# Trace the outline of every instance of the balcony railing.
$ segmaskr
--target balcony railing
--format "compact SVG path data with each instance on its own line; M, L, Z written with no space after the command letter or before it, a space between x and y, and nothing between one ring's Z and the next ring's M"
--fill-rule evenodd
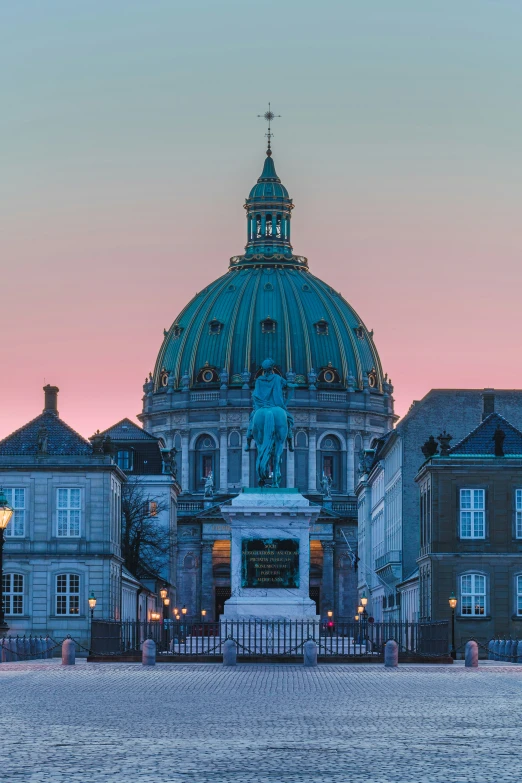
M400 564L402 559L402 554L400 550L394 550L388 552L381 556L376 558L375 563L375 571L381 569L390 564Z
M215 401L219 401L220 395L219 391L210 391L206 392L205 391L201 392L190 392L190 401L192 402Z
M325 402L346 402L347 400L346 393L338 392L318 392L318 400Z

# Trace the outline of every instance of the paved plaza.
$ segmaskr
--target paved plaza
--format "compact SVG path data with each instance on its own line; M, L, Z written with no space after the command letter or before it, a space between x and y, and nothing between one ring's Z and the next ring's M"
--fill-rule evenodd
M316 781L338 783L490 783L521 778L520 728L522 711L522 666L487 664L478 670L467 670L459 663L453 666L402 666L396 670L386 670L380 665L323 665L311 670L300 665L241 665L228 669L219 664L163 664L149 669L137 664L88 664L81 660L75 667L62 667L58 661L0 664L0 780L4 783L124 783L312 783Z

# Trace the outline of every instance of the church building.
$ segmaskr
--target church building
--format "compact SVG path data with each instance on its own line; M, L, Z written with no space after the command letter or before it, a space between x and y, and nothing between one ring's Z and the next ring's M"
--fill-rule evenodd
M293 420L293 448L284 450L281 486L298 488L310 501L321 505L321 512L310 533L311 594L322 617L331 609L339 620L352 620L357 603L357 513L355 491L360 453L392 427L395 420L391 383L383 372L371 331L339 292L310 272L307 258L294 254L291 243L291 221L294 204L277 174L269 144L261 175L245 202L247 241L244 254L232 257L224 274L197 293L165 332L154 370L145 381L141 421L145 430L161 440L167 449L175 449L181 494L178 503L177 600L195 618L205 609L208 619L217 619L230 592L230 530L219 509L245 487L256 487L255 449L245 450L253 387L265 359L272 358L276 371L292 385L287 394L287 408Z

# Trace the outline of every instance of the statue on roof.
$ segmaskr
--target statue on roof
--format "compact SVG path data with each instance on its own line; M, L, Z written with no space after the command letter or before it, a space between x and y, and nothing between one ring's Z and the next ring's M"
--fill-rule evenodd
M494 452L496 457L501 457L505 456L504 451L503 445L506 435L498 423L492 438L494 442Z
M41 455L48 453L48 431L45 425L41 425L38 431L37 436L37 453Z

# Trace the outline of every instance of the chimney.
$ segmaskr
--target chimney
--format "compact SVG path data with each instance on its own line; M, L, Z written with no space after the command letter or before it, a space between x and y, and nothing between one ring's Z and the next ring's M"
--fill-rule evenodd
M45 402L44 413L51 413L58 416L57 403L57 396L59 391L58 387L48 384L43 388L45 395Z
M495 412L495 396L494 389L487 388L483 390L483 394L482 396L483 402L483 406L482 421L491 414Z

